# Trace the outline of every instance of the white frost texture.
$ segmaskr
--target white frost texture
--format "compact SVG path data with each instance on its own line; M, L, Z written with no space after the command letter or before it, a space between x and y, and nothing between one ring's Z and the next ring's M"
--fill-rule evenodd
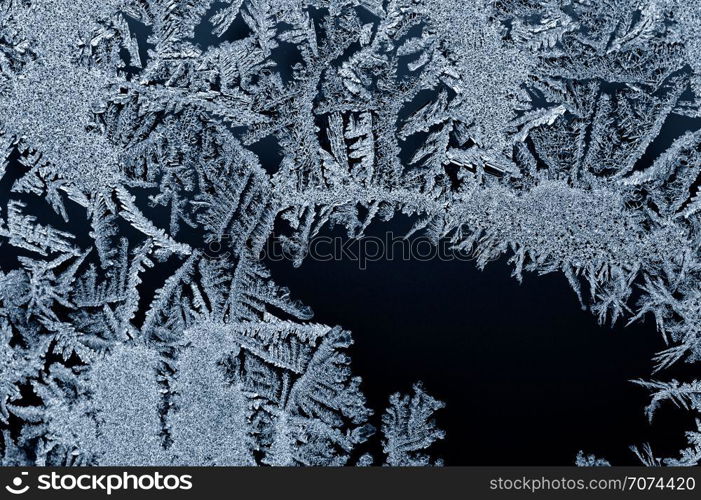
M291 292L273 282L259 255L276 226L285 225L284 244L299 266L311 238L330 225L345 227L349 238L360 238L370 225L402 213L418 221L411 231L471 252L480 267L506 254L517 280L525 273L563 272L582 304L602 322L654 320L668 347L656 355L654 379L635 381L651 391L650 419L661 404L697 414L699 429L684 429L689 445L674 457L655 457L654 443L635 450L648 465L697 465L701 460L701 380L671 380L664 371L678 362L699 368L701 348L701 2L681 0L0 0L0 251L0 411L3 465L441 465L429 447L444 435L433 420L441 405L418 382L410 395L393 394L376 430L359 381L350 371L350 332L311 322L311 311L291 298ZM226 247L226 258L213 258L202 250L213 243ZM361 444L377 438L377 456L358 453ZM607 461L581 453L576 459L581 465L605 465ZM144 277L156 268L159 286L150 294ZM272 168L259 151L272 147L279 153Z

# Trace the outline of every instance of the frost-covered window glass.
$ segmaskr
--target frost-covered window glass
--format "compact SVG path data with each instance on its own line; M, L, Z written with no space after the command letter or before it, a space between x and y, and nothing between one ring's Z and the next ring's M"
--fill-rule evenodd
M654 375L634 382L650 390L649 419L661 405L674 405L697 416L698 429L684 429L689 445L673 457L656 457L653 442L634 449L644 464L693 465L701 461L701 378L681 380L666 374L673 365L701 363L701 3L679 0L0 0L0 357L0 411L3 465L441 465L430 446L445 436L433 414L444 406L418 381L408 394L388 394L386 408L368 408L361 380L350 371L351 331L314 322L312 311L272 278L260 254L274 232L295 266L302 264L311 242L325 227L342 227L350 238L362 238L369 225L406 215L416 222L408 235L419 234L472 255L478 267L506 255L518 280L526 273L563 273L583 306L602 323L654 321L667 346L655 356ZM583 452L571 460L584 465L607 464L582 442ZM363 451L375 439L377 452Z

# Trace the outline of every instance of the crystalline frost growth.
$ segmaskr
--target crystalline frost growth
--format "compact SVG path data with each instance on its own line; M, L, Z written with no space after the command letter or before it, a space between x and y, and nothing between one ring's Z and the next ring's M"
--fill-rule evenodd
M276 224L284 227L283 244L300 264L309 240L326 224L344 225L350 237L361 237L368 224L401 212L417 219L414 230L474 251L479 267L507 252L518 279L526 271L564 273L580 299L602 322L653 316L669 347L656 357L658 372L677 362L698 363L701 353L698 174L701 168L697 7L681 0L546 1L514 0L114 0L108 1L0 0L0 152L6 202L0 223L3 257L0 278L0 324L3 346L0 412L4 422L4 464L319 464L371 463L369 455L355 456L372 432L359 380L351 376L345 349L351 341L347 331L310 323L311 312L271 279L257 257ZM387 465L434 464L423 450L442 435L429 417L441 405L417 385L412 396L393 395L381 426ZM699 413L699 381L638 381L654 393L649 415L665 400ZM657 459L647 447L637 452L646 463L695 464L700 458L698 431L689 431L689 446L677 458ZM269 147L279 155L273 163L258 154ZM603 464L603 460L581 454L580 463ZM217 257L206 253L214 244L224 249Z

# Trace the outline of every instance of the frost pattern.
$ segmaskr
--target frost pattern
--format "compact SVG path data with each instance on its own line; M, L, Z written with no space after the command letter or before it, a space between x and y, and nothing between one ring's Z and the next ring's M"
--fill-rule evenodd
M563 272L582 304L603 322L653 317L669 347L655 356L657 378L673 364L701 362L701 199L699 195L701 128L698 5L684 0L533 1L505 0L0 0L0 153L6 203L0 227L4 255L0 277L4 464L345 464L371 433L368 410L344 349L352 342L344 330L310 323L311 312L271 279L257 257L276 225L283 228L285 248L301 263L309 240L328 224L343 225L351 237L361 237L371 222L403 213L418 220L413 230L473 252L480 267L506 253L518 278L525 272ZM429 416L441 405L417 385L412 396L393 395L382 425L387 465L434 464L422 451L442 435ZM701 416L699 381L656 380L637 382L653 392L649 415L666 400ZM701 434L694 430L679 458L656 459L648 445L635 451L646 464L699 464ZM211 258L202 250L213 244L224 246L227 257ZM578 463L601 466L606 461L579 454Z

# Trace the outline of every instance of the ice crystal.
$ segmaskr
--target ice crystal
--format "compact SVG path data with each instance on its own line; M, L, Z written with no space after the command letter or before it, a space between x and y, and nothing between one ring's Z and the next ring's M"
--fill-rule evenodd
M5 464L345 464L372 432L359 380L349 373L349 332L308 322L312 313L272 280L258 258L276 223L283 228L282 241L298 266L310 241L327 224L341 225L358 238L373 221L404 213L417 219L413 230L473 252L479 266L508 253L518 279L525 272L563 272L582 303L603 322L652 316L669 347L656 356L658 376L673 363L701 361L701 206L698 189L701 160L698 6L682 0L533 1L523 0L0 0L0 153L7 197L0 224L4 255L0 283L0 323L3 361L0 400ZM412 396L393 395L382 425L387 465L435 464L421 451L443 436L429 417L441 405L417 385ZM699 414L699 381L638 381L654 393L649 415L665 400ZM688 432L690 447L666 464L699 463L699 432ZM648 464L664 463L645 448L637 454ZM602 460L580 454L578 463L601 466ZM221 256L208 255L212 244L226 250ZM277 160L264 159L264 149L275 150ZM363 454L356 463L367 466L373 458ZM681 134L668 124L683 121Z

